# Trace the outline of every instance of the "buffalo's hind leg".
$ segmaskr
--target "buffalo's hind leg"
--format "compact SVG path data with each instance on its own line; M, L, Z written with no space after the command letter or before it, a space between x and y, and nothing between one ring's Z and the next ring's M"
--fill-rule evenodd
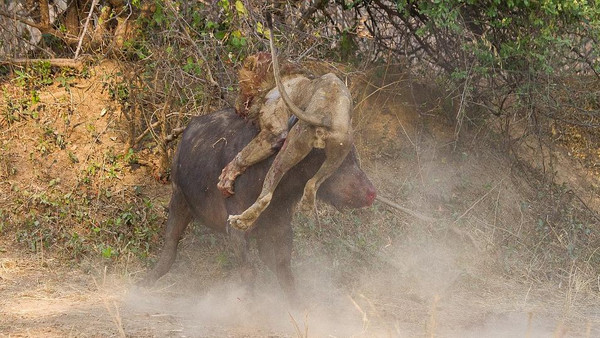
M187 226L192 218L190 210L180 190L175 185L173 191L173 195L170 202L164 244L158 262L152 271L148 273L144 279L139 284L143 286L151 286L161 277L169 271L176 258L178 244Z

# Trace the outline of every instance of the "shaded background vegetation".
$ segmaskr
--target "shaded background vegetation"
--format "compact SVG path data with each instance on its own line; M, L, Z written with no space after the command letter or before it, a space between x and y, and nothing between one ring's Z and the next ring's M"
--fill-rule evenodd
M285 56L298 60L330 60L354 65L354 70L363 70L381 64L400 64L414 74L438 84L455 109L447 114L455 121L457 135L465 122L485 118L490 114L508 118L504 127L509 136L510 120L519 117L527 118L527 133L547 132L546 128L553 125L556 133L568 133L570 125L581 127L584 137L592 137L588 129L597 127L600 57L598 49L600 13L595 1L522 0L506 1L473 1L465 0L431 1L317 1L305 2L274 1L278 41ZM198 110L202 113L227 104L236 90L235 70L247 54L266 49L263 13L268 5L260 1L223 0L214 2L162 1L43 1L6 1L0 9L4 31L3 58L72 58L77 57L112 58L127 64L128 73L111 88L129 120L129 145L133 146L148 126L164 138L174 126L180 126L179 115L166 116L166 112ZM4 65L3 73L18 70ZM162 112L142 119L147 112ZM597 159L589 159L594 166ZM39 40L33 38L41 33Z

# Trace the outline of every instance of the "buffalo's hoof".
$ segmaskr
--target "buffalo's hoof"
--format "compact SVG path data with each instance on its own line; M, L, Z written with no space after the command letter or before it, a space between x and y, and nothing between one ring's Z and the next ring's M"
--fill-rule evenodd
M248 219L243 217L243 215L232 215L228 217L228 222L230 226L236 229L240 230L245 231L249 230L252 226L254 222L254 220Z

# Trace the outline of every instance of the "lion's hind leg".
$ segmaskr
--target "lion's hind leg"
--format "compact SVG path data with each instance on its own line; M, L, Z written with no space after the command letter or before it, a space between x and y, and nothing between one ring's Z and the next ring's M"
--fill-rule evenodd
M351 149L352 143L350 139L344 137L342 140L335 138L330 138L326 141L325 150L326 158L325 160L315 175L306 183L301 201L300 202L300 209L304 212L314 210L316 199L316 194L321 184L338 169Z

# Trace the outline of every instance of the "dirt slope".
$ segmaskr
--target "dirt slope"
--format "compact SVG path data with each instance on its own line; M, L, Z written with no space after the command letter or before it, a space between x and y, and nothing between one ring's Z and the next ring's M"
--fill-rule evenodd
M354 89L360 99L354 120L363 167L377 186L381 195L435 221L426 221L376 203L372 208L341 213L321 205L319 215L322 227L300 215L296 220L294 270L305 302L294 310L281 301L281 293L273 275L261 266L258 285L255 296L248 294L239 280L224 238L195 226L184 239L176 266L151 290L137 289L134 284L144 270L144 256L155 257L170 188L152 179L154 155L147 149L138 149L136 162L123 157L123 132L119 110L102 84L116 71L111 65L95 68L89 78L74 80L68 92L57 84L39 90L40 102L31 108L38 116L24 116L0 130L1 151L0 218L0 335L36 337L95 336L170 337L282 337L297 336L326 337L395 337L436 336L444 337L571 336L591 337L600 335L599 287L593 264L599 260L584 244L594 245L597 234L593 223L585 223L577 240L546 215L541 194L552 194L552 190L536 190L531 172L517 166L505 156L493 131L465 128L457 142L453 123L444 122L432 96L397 73L398 86L388 90ZM567 215L578 218L579 202L574 199L563 203L555 219ZM18 90L13 83L4 83L4 91ZM126 243L117 234L130 234ZM594 208L593 200L585 199Z

